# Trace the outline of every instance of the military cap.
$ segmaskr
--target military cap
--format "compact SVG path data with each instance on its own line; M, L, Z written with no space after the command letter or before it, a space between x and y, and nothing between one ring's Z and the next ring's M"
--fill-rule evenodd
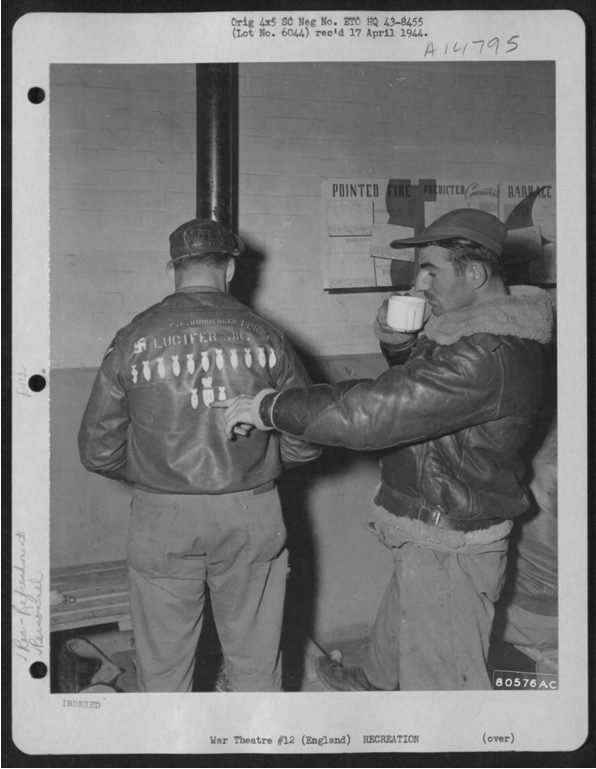
M211 253L227 253L233 256L239 256L244 250L244 243L240 237L230 232L225 226L211 219L193 219L181 225L169 236L170 246L170 258L174 261L183 257L205 255Z
M405 248L426 243L459 237L471 240L484 246L498 255L502 255L507 232L506 226L495 216L482 210L468 208L453 210L439 217L416 236L395 240L390 243L391 247L396 249Z

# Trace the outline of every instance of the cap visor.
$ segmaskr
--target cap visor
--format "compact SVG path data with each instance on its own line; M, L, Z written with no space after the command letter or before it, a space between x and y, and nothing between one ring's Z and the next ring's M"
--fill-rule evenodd
M424 236L420 235L411 238L396 240L390 242L390 247L395 249L406 248L410 247L417 244L433 241L437 239L436 236Z

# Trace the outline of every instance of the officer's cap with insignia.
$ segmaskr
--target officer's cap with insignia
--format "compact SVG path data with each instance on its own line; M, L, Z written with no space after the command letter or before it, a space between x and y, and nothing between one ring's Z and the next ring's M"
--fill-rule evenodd
M170 257L173 262L184 257L199 256L216 253L225 253L235 257L239 255L246 249L242 240L238 235L232 234L224 225L209 219L193 219L181 225L169 236L170 246Z

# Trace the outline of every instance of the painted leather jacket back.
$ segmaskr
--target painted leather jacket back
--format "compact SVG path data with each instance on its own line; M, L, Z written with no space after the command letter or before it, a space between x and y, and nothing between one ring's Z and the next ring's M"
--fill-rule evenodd
M131 481L147 490L164 493L201 494L227 493L256 487L277 478L284 467L311 461L321 450L296 438L254 430L248 437L237 436L231 441L224 436L224 410L209 408L211 402L243 394L254 394L266 387L283 388L309 385L308 375L282 333L231 296L215 290L179 291L135 317L129 325L120 330L106 353L94 385L79 431L79 452L85 468L111 478Z

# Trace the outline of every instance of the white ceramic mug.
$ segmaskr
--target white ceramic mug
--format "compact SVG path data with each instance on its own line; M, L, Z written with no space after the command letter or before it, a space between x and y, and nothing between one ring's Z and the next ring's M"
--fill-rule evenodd
M387 324L397 331L406 332L414 332L419 330L423 327L426 302L425 299L393 293L389 298L387 314Z

